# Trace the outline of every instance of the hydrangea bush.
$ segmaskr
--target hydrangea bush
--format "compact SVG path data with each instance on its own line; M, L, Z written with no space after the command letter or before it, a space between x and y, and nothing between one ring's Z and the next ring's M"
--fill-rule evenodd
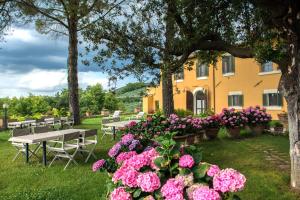
M246 117L249 125L251 126L262 125L266 125L270 122L272 118L270 114L266 113L266 109L261 107L257 105L258 106L253 107L251 106L245 109L243 109L244 116Z
M244 112L237 111L236 112L234 108L229 109L225 108L224 108L220 114L219 115L219 116L221 120L221 124L226 127L228 128L243 127L248 123L248 118L246 117Z
M106 167L107 160L98 160L93 166L93 171L104 170L108 171L111 177L106 198L112 200L133 200L137 199L154 200L211 200L234 199L240 199L234 193L240 191L245 187L246 179L241 173L233 169L220 169L218 166L209 164L202 161L202 152L194 146L183 146L176 142L172 139L175 133L169 132L156 138L155 141L145 148L141 146L135 150L129 151L128 147L136 138L129 135L123 136L121 140L110 149L109 156L114 155L109 159L114 159L117 167L113 174Z

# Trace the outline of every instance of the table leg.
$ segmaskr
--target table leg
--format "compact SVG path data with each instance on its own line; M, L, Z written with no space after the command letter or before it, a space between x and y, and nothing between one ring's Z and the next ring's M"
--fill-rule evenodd
M43 152L43 162L44 166L47 166L47 159L46 152L47 154L46 149L46 141L44 141L42 142Z
M116 130L115 126L112 127L113 131L113 140L117 139L116 138Z
M29 163L29 145L27 142L25 145L25 151L26 163Z

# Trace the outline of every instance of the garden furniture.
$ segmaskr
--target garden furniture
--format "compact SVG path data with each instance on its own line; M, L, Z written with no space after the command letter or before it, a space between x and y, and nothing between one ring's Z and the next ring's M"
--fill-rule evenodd
M55 141L55 144L59 144L61 146L53 146L49 145L47 146L50 152L54 153L55 155L52 161L50 162L49 167L51 167L51 166L57 158L63 158L68 159L68 161L64 168L64 170L68 167L71 162L72 162L77 165L79 164L74 160L74 158L79 150L80 146L79 144L80 140L79 139L80 135L80 131L76 131L78 132L74 132L62 135L60 138L62 138L58 141ZM73 151L71 154L70 151Z
M107 118L103 118L102 121L101 126L102 124L101 129L101 130L103 134L101 138L102 140L104 136L107 135L113 135L113 131L112 127L109 127L105 125L112 122L113 122L112 119Z
M104 125L107 127L111 127L112 129L113 138L115 141L116 135L116 129L125 128L126 126L127 125L132 122L136 122L137 123L141 121L139 120L129 120L127 121L123 121L108 123Z
M30 162L29 161L29 145L31 144L42 143L43 151L43 163L46 167L47 163L47 160L46 155L47 145L46 147L47 142L53 140L61 138L63 135L73 133L80 132L82 133L86 130L82 129L68 129L64 130L53 131L37 134L32 134L15 137L11 137L9 140L9 141L23 143L25 147L26 163Z
M37 157L37 155L35 153L36 148L34 151L30 150L28 146L27 146L23 143L22 142L12 141L12 145L16 148L18 152L17 153L13 159L14 162L17 159L21 153L25 155L26 156L27 154L29 158L30 157L33 155ZM29 135L31 132L30 128L26 128L22 129L13 129L12 133L13 137L19 137Z
M134 115L128 118L128 120L138 119L142 119L143 118L145 113L144 112L140 112L136 115Z
M110 115L109 117L105 117L102 119L120 119L120 117L121 111L119 110L115 111L114 111L113 115Z
M85 162L86 164L91 156L93 156L96 160L96 157L94 153L94 151L98 142L97 129L91 129L93 130L88 130L83 133L80 137L79 143L80 149L79 147L79 152L87 152L88 154L87 158L86 158ZM90 149L87 148L90 146L92 146L92 148Z

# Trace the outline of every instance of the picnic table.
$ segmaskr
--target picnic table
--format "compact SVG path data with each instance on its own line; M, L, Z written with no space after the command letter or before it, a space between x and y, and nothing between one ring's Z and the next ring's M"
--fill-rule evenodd
M29 144L33 144L42 143L43 153L43 163L46 167L47 164L46 151L47 146L46 148L47 141L56 139L66 134L69 134L79 132L85 132L85 129L65 129L67 130L62 130L46 132L45 133L33 134L26 135L22 136L14 137L9 138L9 141L12 142L17 142L25 144L25 149L26 149L25 153L26 157L26 163L30 162L29 161Z
M125 121L122 121L109 123L105 124L105 126L110 127L112 127L113 134L113 138L115 141L116 133L116 129L125 128L126 126L127 125L132 122L136 122L137 123L141 121L139 120L129 120Z

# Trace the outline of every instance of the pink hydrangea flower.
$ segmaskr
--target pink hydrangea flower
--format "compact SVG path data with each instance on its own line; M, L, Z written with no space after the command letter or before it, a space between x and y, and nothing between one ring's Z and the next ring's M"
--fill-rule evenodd
M161 191L162 195L165 199L166 200L184 200L183 192L184 186L184 181L181 179L177 179L171 178L162 186Z
M118 143L117 143L109 150L108 154L110 157L114 157L118 155L120 150L121 150L122 146L119 141Z
M124 135L121 139L121 143L124 145L129 145L134 139L134 135L129 133L129 134Z
M104 159L100 159L102 160L99 160L93 164L92 168L93 172L95 172L99 170L99 169L103 167L106 161Z
M116 159L116 161L119 165L120 164L124 161L138 154L134 151L129 151L131 152L123 152L118 155Z
M156 149L152 147L148 150L143 152L142 155L146 157L148 160L148 166L149 164L151 168L153 169L157 169L159 168L155 165L154 161L159 155L159 154L156 150Z
M130 187L137 187L137 180L139 173L139 172L132 168L125 168L128 170L125 170L121 178L123 184Z
M140 173L138 176L137 180L137 184L141 189L142 191L147 192L152 192L160 188L161 185L160 180L160 179L156 173L152 172L147 172L145 173Z
M220 172L220 168L216 165L211 165L208 171L207 170L207 175L211 177L212 177L216 176L214 175Z
M235 192L239 191L243 189L245 185L246 179L244 175L233 169L229 168L227 169L221 170L219 173L214 176L213 181L213 187L216 191L227 192Z
M121 180L124 185L131 187L137 187L137 178L139 174L139 172L134 169L134 168L126 166L122 166L115 172L112 179L114 183L115 183L120 180Z
M123 166L130 166L137 170L139 170L143 167L149 165L149 158L145 157L143 154L139 154L134 156L129 159L128 159L123 162Z
M212 189L211 189L207 186L202 186L198 188L193 192L192 197L193 195L193 200L221 200L221 198L219 194L219 193Z
M187 155L182 155L184 156L180 157L179 162L179 166L183 168L189 168L193 167L194 163L195 163L193 157L191 155L185 154Z
M126 192L124 187L120 187L115 189L114 190L111 194L110 196L110 200L132 200L132 198L130 194L131 193Z

